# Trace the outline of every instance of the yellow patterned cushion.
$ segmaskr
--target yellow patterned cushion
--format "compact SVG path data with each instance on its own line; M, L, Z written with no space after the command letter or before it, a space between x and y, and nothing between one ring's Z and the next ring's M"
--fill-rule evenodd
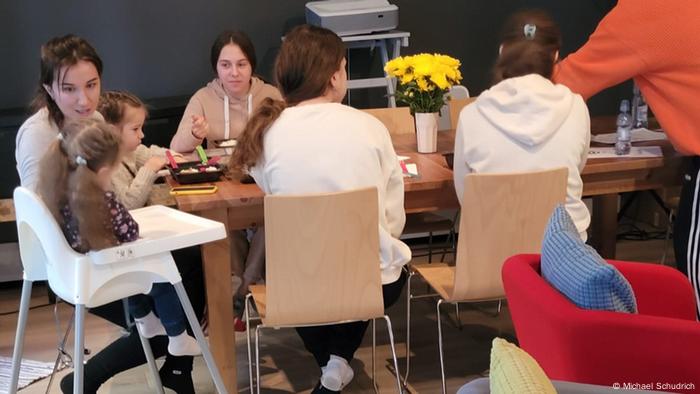
M501 338L495 338L492 343L490 366L490 390L491 394L535 394L549 393L556 394L556 390L544 372L535 360L523 350Z

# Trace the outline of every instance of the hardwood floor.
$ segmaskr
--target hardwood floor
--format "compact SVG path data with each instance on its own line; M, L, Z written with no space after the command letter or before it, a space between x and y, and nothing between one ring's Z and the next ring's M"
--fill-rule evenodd
M445 344L445 357L448 392L454 392L467 381L487 373L491 340L498 335L514 342L515 337L507 306L496 316L494 303L460 305L462 328L456 326L454 307L447 305L443 307L443 332ZM265 329L261 334L262 376L263 391L269 393L309 392L318 380L320 372L292 329L277 330ZM435 302L431 300L414 301L412 308L412 356L409 388L411 392L430 393L439 392L440 374L437 350L437 330L435 320ZM54 361L56 353L57 334L52 306L43 306L30 311L25 344L25 358L43 361ZM126 394L153 393L147 368L140 367L116 376L103 386L99 393ZM371 384L371 336L369 332L351 364L356 376L344 392L361 393L373 392ZM392 364L385 326L381 320L377 322L377 373L380 392L396 392L395 381L388 367ZM618 242L618 258L622 260L641 261L658 261L662 255L663 240ZM119 328L95 316L87 315L86 346L94 353L122 334ZM400 369L405 371L405 338L406 332L405 295L387 311L393 323ZM16 325L17 314L3 314L0 318L0 356L11 356ZM236 334L236 341L238 360L239 391L246 392L248 388L247 354L245 334ZM16 310L19 304L20 287L4 285L0 289L0 312ZM195 385L198 393L213 393L214 389L201 357L195 359ZM48 379L43 379L20 392L30 394L45 392ZM46 290L43 286L34 291L32 305L47 303ZM58 310L64 328L72 309L60 303ZM52 386L51 393L60 393L57 382L68 371L62 371ZM668 261L674 261L670 247ZM447 310L450 315L449 320L445 317ZM426 286L413 286L420 290Z

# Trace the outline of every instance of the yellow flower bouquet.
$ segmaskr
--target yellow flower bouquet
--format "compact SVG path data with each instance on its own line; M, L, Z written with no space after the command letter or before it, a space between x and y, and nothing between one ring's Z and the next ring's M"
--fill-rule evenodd
M388 76L397 78L398 84L395 95L398 102L409 105L412 113L431 113L438 112L445 103L445 95L454 84L458 84L462 78L459 68L461 64L459 60L446 55L422 53L410 56L398 57L388 62L384 69Z

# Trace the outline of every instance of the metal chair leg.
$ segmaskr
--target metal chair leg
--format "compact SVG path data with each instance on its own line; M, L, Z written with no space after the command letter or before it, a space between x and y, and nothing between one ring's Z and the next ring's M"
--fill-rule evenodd
M122 303L124 311L125 321L126 327L121 330L123 336L127 336L130 334L130 330L132 329L135 324L131 316L129 309L128 303L128 299L124 298L123 300L122 298Z
M391 321L387 314L383 316L387 324L387 328L389 336L390 344L392 352L392 356L395 370L395 373L398 391L401 394L403 393L403 388L402 383L400 377L400 373L398 365L398 361L395 346Z
M250 393L253 394L254 386L253 375L252 352L251 347L250 324L250 306L252 294L246 294L245 301L244 311L246 322L246 332L248 360L249 377Z
M438 299L436 308L437 312L438 337L439 352L441 375L442 393L445 394L446 392L446 384L444 364L444 359L442 338L441 317L440 311L440 307L443 302L443 299Z
M139 326L135 327L138 331L139 338L147 361L147 364L154 380L156 391L160 394L164 394L164 391L157 366L152 351L149 340L142 335L141 330Z
M182 281L173 284L183 309L191 327L195 337L202 351L202 354L216 388L219 394L227 394L227 391L222 379L218 368L214 360L201 328L198 320L195 314L183 285Z
M377 383L376 378L376 319L372 319L372 382L375 393L379 392Z
M670 209L667 227L664 239L664 248L662 256L660 262L661 265L665 265L666 261L667 254L668 248L668 244L671 238L671 233L674 213L673 209Z
M74 334L75 338L74 343L74 359L73 394L83 394L84 370L84 324L86 309L85 305L81 304L75 304L75 330Z
M31 295L33 282L28 280L24 280L22 288L17 328L14 345L11 374L11 378L9 388L9 393L16 393L17 391L19 377L23 352L24 336L31 298Z
M428 262L431 263L432 263L432 254L433 250L432 246L433 242L433 233L431 232L429 232L429 236L428 253Z
M463 326L461 320L459 305L460 304L456 302L455 304L454 302L455 307L456 317L457 328L460 330L462 330Z
M410 322L411 300L412 296L411 291L411 282L412 278L415 274L409 268L408 271L407 285L406 306L407 313L406 320L406 369L403 381L403 385L406 386L410 370L410 360L411 356L410 347Z
M57 347L57 355L46 389L47 394L49 393L53 383L56 371L58 370L60 364L68 365L73 367L73 361L70 355L65 351L65 345L69 337L75 321L75 310L74 308L69 320L64 334ZM61 327L58 318L58 303L59 299L55 297L54 314L56 320L57 334L60 335Z
M256 326L255 331L255 344L256 364L255 362L256 368L256 394L260 394L261 385L260 378L260 365L259 342L259 332L260 326Z

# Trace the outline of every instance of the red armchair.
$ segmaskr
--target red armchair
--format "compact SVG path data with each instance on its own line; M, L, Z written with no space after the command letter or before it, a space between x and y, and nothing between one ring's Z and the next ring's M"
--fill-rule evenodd
M540 276L540 255L517 255L508 259L503 266L502 274L506 295L520 346L537 360L550 379L604 385L631 383L654 384L650 389L677 392L695 392L700 389L700 323L696 322L694 294L687 278L672 268L652 264L610 261L630 282L637 300L639 314L587 310L578 308ZM656 387L657 383L674 385L682 383L695 385Z

